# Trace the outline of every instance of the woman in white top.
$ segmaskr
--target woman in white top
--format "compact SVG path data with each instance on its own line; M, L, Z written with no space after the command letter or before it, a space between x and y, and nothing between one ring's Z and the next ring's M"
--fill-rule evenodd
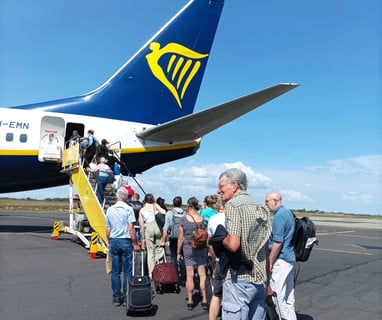
M101 206L103 206L104 198L104 191L108 183L112 183L114 179L114 175L113 172L107 164L106 165L107 160L103 157L101 157L98 164L94 166L90 166L88 170L94 173L96 177L96 195Z
M163 260L163 253L164 251L160 244L162 233L157 224L155 218L155 214L166 214L166 210L162 208L155 202L155 197L151 194L147 194L144 199L144 203L142 207L139 212L139 221L141 232L141 236L142 242L141 244L142 250L147 250L147 259L149 276L151 277L153 269L156 263Z

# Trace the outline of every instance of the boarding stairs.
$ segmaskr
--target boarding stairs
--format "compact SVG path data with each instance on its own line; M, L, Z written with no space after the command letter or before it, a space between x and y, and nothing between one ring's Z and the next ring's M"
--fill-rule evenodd
M55 221L52 235L52 239L57 240L60 233L64 232L76 235L89 250L90 258L94 259L98 253L106 254L108 242L106 232L105 213L108 207L115 203L115 191L118 186L113 184L108 184L105 189L104 194L105 202L100 204L96 195L96 180L93 172L85 172L81 159L79 145L76 144L64 150L62 160L62 168L61 172L68 174L70 182L69 186L70 190L69 195L69 226L65 226L63 221ZM73 192L74 187L78 195L78 204L74 207L75 196ZM120 181L119 185L127 180L125 177L120 176L116 180ZM120 149L115 153L119 155Z

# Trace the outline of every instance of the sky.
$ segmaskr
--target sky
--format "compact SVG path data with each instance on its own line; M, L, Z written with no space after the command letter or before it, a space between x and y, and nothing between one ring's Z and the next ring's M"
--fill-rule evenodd
M143 189L171 203L174 196L179 195L185 200L195 195L201 202L206 195L216 193L219 174L229 167L238 167L246 172L248 179L248 191L253 198L263 203L268 191L280 191L283 197L283 203L287 208L363 214L382 214L382 2L378 0L358 1L323 0L319 1L293 0L288 1L226 0L222 15L196 105L195 111L200 111L279 83L299 83L299 87L205 136L196 155L155 167L136 177ZM127 0L99 1L1 0L0 5L0 106L7 107L80 95L95 89L105 81L166 22L188 1L180 0ZM69 190L67 186L0 195L41 199L68 196ZM138 193L143 194L133 180L131 184Z

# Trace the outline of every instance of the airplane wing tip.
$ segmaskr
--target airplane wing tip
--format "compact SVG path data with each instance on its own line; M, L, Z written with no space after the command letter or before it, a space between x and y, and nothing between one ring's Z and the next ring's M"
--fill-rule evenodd
M286 82L284 83L280 83L280 85L293 86L297 86L301 85L297 83Z
M280 85L286 86L294 88L300 86L300 84L296 83L280 83Z

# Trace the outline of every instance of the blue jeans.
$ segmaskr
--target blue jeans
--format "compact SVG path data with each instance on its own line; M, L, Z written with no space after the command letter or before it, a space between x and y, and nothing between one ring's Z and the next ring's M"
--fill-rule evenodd
M170 238L169 240L170 244L171 264L172 262L175 266L177 271L178 271L179 279L180 282L186 282L186 269L184 260L177 261L177 248L178 238Z
M98 200L101 205L102 206L104 199L104 194L103 196L104 190L108 182L109 178L108 176L98 176L97 179L97 189L96 193Z
M265 284L259 285L240 279L229 279L224 282L223 287L222 310L222 320L239 320L244 319L257 320L261 320L265 319L266 311L265 307L266 291Z
M113 298L121 297L121 279L120 275L123 271L123 298L126 293L127 289L127 284L128 278L132 277L132 262L133 246L131 240L127 239L111 238L109 242L109 246L110 254L112 262L111 283L112 291Z

